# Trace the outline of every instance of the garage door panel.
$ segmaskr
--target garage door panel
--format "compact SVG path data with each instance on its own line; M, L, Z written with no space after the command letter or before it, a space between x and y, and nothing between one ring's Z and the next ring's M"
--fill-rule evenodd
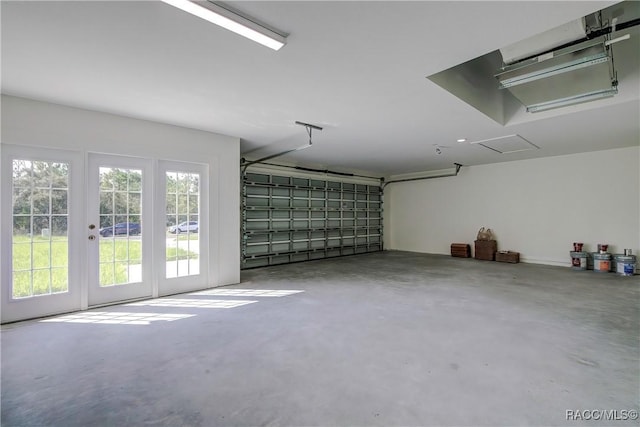
M349 182L260 173L246 173L243 180L243 237L242 242L243 268L302 261L376 251L381 250L382 220L382 195L380 186Z

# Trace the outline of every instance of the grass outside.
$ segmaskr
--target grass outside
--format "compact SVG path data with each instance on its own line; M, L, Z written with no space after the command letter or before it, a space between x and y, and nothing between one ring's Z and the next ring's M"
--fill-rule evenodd
M68 244L66 237L54 236L49 238L14 235L13 240L13 297L17 298L63 292L68 291ZM100 284L120 284L128 282L129 265L141 264L142 254L140 240L116 239L101 239L99 252L101 265L100 272ZM166 257L167 261L174 261L186 259L196 259L199 254L180 248L167 248Z

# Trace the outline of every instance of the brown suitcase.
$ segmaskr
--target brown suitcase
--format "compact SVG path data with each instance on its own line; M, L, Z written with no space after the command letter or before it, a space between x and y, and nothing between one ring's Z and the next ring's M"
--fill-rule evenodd
M451 256L454 257L460 257L467 258L471 257L471 252L470 245L465 243L452 243L451 246Z

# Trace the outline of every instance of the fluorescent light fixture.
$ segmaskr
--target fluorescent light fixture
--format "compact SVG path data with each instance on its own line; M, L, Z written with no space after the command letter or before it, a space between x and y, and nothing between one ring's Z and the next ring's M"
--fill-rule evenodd
M606 52L600 52L600 53L590 56L577 59L539 70L512 78L506 79L500 81L500 88L506 88L535 81L541 79L587 67L609 61L609 57Z
M501 89L506 89L526 107L526 111L532 113L601 99L617 94L617 84L613 67L612 51L606 46L606 37L587 41L502 68L502 72L496 75L499 81Z
M458 141L456 142L461 143L465 142L468 140L465 138L460 138L456 140Z
M286 44L286 37L251 20L215 3L208 1L174 0L162 0L163 2L215 24L258 43L277 51Z
M613 96L618 93L617 87L614 88L597 92L561 99L551 101L534 105L527 106L527 112L539 112L561 107L573 105L605 98Z

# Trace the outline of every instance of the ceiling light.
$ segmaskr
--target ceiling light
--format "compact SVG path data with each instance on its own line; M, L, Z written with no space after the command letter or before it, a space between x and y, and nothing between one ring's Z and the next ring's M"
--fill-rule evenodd
M461 138L456 140L458 141L456 142L461 143L465 142L468 140L465 138Z
M607 62L609 59L609 54L604 50L593 55L575 59L575 60L554 64L546 68L538 69L510 78L505 78L500 81L500 89L528 83L541 79L551 77L556 75ZM555 57L551 54L544 58L541 56L536 59L536 65L546 60L552 59Z
M247 18L218 4L213 3L209 1L201 1L197 2L189 0L162 0L163 2L208 21L265 46L277 51L286 44L286 37Z
M578 104L595 100L611 97L618 93L617 87L612 89L571 97L533 105L527 106L527 112L539 112L561 107Z

